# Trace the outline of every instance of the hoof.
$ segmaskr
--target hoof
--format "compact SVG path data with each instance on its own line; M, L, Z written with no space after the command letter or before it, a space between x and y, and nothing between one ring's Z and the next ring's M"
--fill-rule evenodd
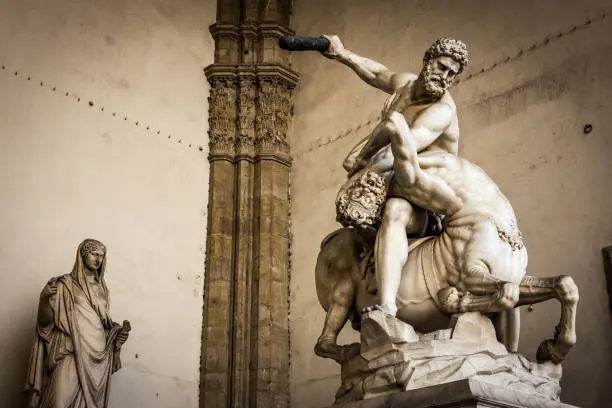
M360 343L353 343L349 345L340 346L334 340L319 340L314 348L315 354L321 357L332 359L338 363L341 364L354 357L360 353Z
M343 361L346 361L351 359L360 354L361 350L361 344L359 343L352 343L348 345L341 346L343 351L343 357L344 357Z

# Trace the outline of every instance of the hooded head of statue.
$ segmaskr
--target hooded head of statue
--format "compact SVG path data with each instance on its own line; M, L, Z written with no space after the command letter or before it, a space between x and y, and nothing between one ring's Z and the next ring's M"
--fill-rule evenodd
M75 263L71 275L73 279L85 293L92 306L99 316L105 327L109 328L113 325L108 312L108 305L109 299L108 290L104 279L104 275L106 263L106 248L104 244L94 239L85 239L79 246L77 250ZM96 275L94 277L95 283L89 283L86 275L87 271ZM91 285L97 285L100 290L94 290Z

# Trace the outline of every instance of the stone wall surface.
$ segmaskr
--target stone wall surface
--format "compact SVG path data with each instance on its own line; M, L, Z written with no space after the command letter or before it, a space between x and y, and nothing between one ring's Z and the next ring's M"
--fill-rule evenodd
M214 44L207 27L215 21L216 2L196 0L162 1L155 0L55 1L0 1L0 189L2 196L0 207L0 323L0 408L21 407L26 367L34 334L35 315L40 291L49 278L71 272L78 243L89 236L103 241L108 249L106 280L110 291L111 315L116 321L131 320L132 332L122 351L123 368L113 376L110 406L116 408L141 407L185 408L198 406L198 389L204 260L209 171L207 159L207 107L208 85L202 69L213 61Z

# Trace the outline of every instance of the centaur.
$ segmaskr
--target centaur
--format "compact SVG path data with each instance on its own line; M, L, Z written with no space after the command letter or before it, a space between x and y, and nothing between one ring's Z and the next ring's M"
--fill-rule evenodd
M478 312L489 315L497 322L498 337L515 353L518 346L519 306L533 304L555 298L561 302L561 317L553 337L541 343L536 356L539 361L561 362L576 341L575 320L579 290L570 276L540 277L526 276L527 254L512 206L496 185L481 168L462 158L447 153L423 154L418 155L404 116L394 111L383 120L381 126L387 127L394 159L393 166L395 192L426 211L445 215L445 228L439 236L420 238L412 241L396 298L397 318L424 333L446 328L453 313ZM358 345L339 346L336 341L339 332L350 318L358 330L361 314L378 304L375 281L368 272L371 268L372 241L375 229L346 227L331 234L323 240L315 271L318 297L327 314L324 327L315 347L315 353L341 363L358 352ZM345 226L356 220L358 225L375 225L386 196L387 179L378 173L367 168L354 175L341 189L337 202L339 219Z

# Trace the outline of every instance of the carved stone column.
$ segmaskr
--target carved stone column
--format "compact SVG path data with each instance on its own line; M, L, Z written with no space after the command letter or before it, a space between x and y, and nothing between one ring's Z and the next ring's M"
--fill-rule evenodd
M236 230L234 209L236 193L234 159L234 147L236 139L235 107L236 103L236 85L235 80L230 73L219 70L208 74L211 85L209 104L210 169L207 242L204 291L204 298L201 368L201 384L206 384L205 388L207 401L206 406L215 407L224 407L230 390L228 371L231 366L230 357L233 353L231 346L232 324L232 306L230 302L233 295L232 285L234 284L235 245L234 238Z
M200 406L208 408L227 407L287 407L289 403L289 340L288 317L289 259L289 182L291 163L288 129L292 114L292 94L299 76L289 68L289 55L278 48L278 37L293 33L286 27L291 11L290 0L218 0L217 24L210 28L215 41L215 63L204 70L211 85L209 121L210 150L209 223L207 239L200 391Z

